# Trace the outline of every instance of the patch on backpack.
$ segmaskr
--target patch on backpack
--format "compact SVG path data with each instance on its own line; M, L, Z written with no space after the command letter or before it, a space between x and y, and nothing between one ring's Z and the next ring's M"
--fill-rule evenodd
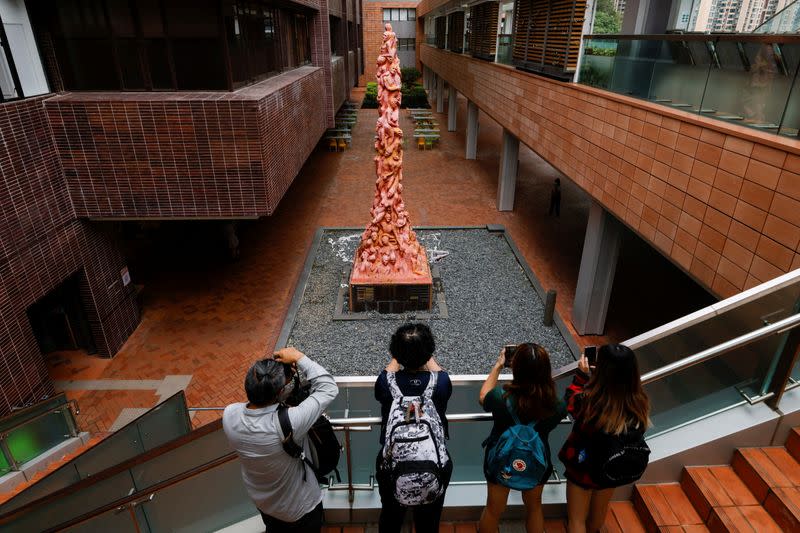
M520 459L517 459L512 462L512 466L516 471L521 472L525 471L527 469L527 465L526 462Z

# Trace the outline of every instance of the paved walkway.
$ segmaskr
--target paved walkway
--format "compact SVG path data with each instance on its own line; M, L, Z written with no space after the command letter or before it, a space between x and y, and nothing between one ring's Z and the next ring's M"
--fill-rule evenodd
M241 259L233 264L222 259L206 234L194 239L162 230L155 242L131 241L130 264L135 283L144 283L142 323L111 362L69 352L51 359L54 380L163 380L167 375L192 376L186 390L189 406L220 406L243 400L242 377L251 362L272 348L278 335L314 232L318 226L361 226L366 223L374 189L373 139L376 110L361 110L353 136L353 148L343 153L330 153L321 148L313 153L273 216L240 226ZM477 161L464 160L465 101L459 101L459 131L446 132L446 115L436 115L442 132L439 148L422 152L409 142L404 166L405 200L415 226L504 224L546 289L558 290L557 311L569 322L590 199L568 180L562 180L563 195L561 218L546 216L551 182L560 174L527 148L522 147L515 211L501 214L495 207L501 128L481 112ZM582 344L621 340L700 307L702 292L659 255L639 240L628 236L623 245L605 337L581 337ZM79 421L83 429L94 433L108 430L124 408L149 408L159 399L154 390L68 390L68 395L79 398L82 411ZM405 110L401 112L402 127L409 138L413 128ZM205 423L219 414L205 411L194 418L195 424ZM196 235L213 226L193 222ZM363 91L354 91L353 99L360 101Z

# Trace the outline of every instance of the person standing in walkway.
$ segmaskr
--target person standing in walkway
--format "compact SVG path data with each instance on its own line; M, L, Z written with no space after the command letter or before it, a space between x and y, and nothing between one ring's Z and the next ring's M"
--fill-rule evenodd
M253 364L246 374L244 385L248 402L228 405L223 412L223 428L231 446L239 456L245 488L260 512L268 533L316 533L321 531L323 520L322 494L316 475L308 465L284 451L283 442L286 437L282 433L277 410L279 406L289 395L295 372L300 371L311 384L309 396L295 407L288 407L288 414L293 430L290 437L305 450L306 456L311 457L307 434L311 427L338 394L338 388L332 375L320 365L312 361L297 349L289 347L275 352L273 358L260 360Z
M496 533L501 516L505 509L511 488L521 490L526 512L526 532L541 533L544 529L544 519L541 501L542 491L553 470L548 439L550 433L566 415L566 405L557 399L549 355L545 348L535 343L525 343L518 346L504 348L480 390L479 401L485 411L492 413L494 424L489 436L485 441L484 472L487 482L487 504L480 517L479 533ZM512 381L504 386L497 385L500 372L510 366L513 376Z
M391 338L389 349L392 359L376 380L374 391L376 400L381 404L382 425L380 437L381 449L376 460L376 474L382 506L379 522L379 533L400 533L407 508L412 511L416 533L438 533L446 490L452 473L453 465L445 446L445 441L448 437L448 427L445 413L453 389L449 376L434 359L435 343L430 327L421 323L409 323L398 328Z
M555 216L560 217L561 189L561 185L560 178L556 178L554 181L553 187L551 191L549 213L547 213L551 216L555 214Z
M573 428L558 456L566 468L568 528L569 533L598 532L604 522L610 500L616 487L632 483L640 478L647 466L650 452L644 440L644 433L649 425L649 399L642 387L637 360L633 351L624 345L610 344L601 347L597 353L596 367L590 368L586 355L582 355L572 383L564 394L568 411L574 419Z

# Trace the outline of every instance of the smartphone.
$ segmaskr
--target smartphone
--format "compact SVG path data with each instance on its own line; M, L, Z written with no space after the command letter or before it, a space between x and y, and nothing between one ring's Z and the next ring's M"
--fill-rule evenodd
M597 354L597 350L596 346L586 346L584 349L584 354L590 367L596 365Z
M509 368L511 367L514 352L518 349L518 345L512 344L508 344L504 346L504 350L505 358L504 367Z

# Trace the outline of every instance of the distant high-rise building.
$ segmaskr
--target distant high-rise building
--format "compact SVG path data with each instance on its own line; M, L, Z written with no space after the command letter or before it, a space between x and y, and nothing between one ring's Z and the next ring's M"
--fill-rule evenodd
M620 15L624 15L626 3L626 0L614 0L614 6L616 10Z
M694 0L686 31L709 32L751 32L766 20L785 7L789 0Z

